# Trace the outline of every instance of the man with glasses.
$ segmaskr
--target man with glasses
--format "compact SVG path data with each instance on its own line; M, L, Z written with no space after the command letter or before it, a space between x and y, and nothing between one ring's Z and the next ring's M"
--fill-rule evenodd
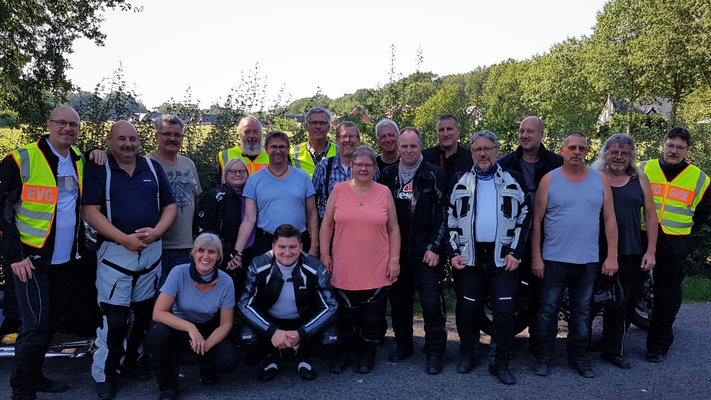
M253 116L249 115L241 119L237 127L240 139L240 144L232 148L224 150L218 154L218 165L215 180L218 186L222 181L222 172L227 161L232 158L241 158L245 163L251 174L262 169L266 168L269 163L269 159L267 154L263 147L263 127L259 120Z
M663 154L659 159L640 162L640 167L649 178L656 206L659 226L656 257L656 265L654 269L654 306L646 343L647 350L646 359L654 363L662 362L674 339L672 327L682 302L682 282L684 278L683 264L691 249L690 234L706 224L711 213L711 201L705 193L709 185L709 177L697 167L688 163L685 158L690 149L691 137L687 129L677 127L667 131L663 144ZM644 219L641 228L647 229ZM629 295L635 296L636 292Z
M585 137L581 133L573 132L566 137L560 150L564 160L563 166L546 174L540 182L536 198L531 242L532 260L531 269L536 276L543 279L535 341L536 363L533 372L540 376L549 375L557 329L558 315L566 287L568 291L570 302L570 313L567 342L568 364L583 377L594 378L594 372L590 365L586 351L591 321L591 301L600 263L599 256L600 210L603 216L608 252L602 266L602 274L612 276L618 271L617 252L618 233L610 184L604 173L585 165L585 158L589 151Z
M83 191L83 171L86 160L74 145L78 137L81 121L75 110L70 107L60 107L53 110L47 122L48 135L44 135L37 141L10 152L0 163L0 201L3 211L0 221L0 252L13 273L6 270L5 302L9 304L11 292L15 297L22 323L15 343L15 363L10 381L13 399L36 399L36 392L60 393L70 389L66 383L53 381L44 376L42 369L48 346L70 309L69 299L75 267L84 251L84 228L79 207ZM107 155L102 151L94 151L89 158L104 164ZM10 290L13 283L16 294Z
M177 213L175 220L162 237L162 271L159 284L159 289L165 281L170 271L177 265L187 264L192 261L191 252L193 245L194 230L197 207L197 198L202 192L198 174L194 162L185 156L178 154L182 146L185 123L178 117L167 113L154 119L156 130L155 138L158 145L157 150L146 155L146 157L157 161L163 169L170 182L176 203Z
M425 344L424 351L427 357L426 372L432 375L440 374L447 338L445 309L443 295L444 264L443 251L446 222L446 197L447 183L446 176L440 168L423 161L421 134L416 128L404 128L399 138L400 163L384 169L380 182L390 189L394 199L401 236L400 274L389 290L389 297L392 310L392 322L397 348L389 357L391 362L400 363L413 353L413 306L415 282L419 291L425 326Z
M353 178L353 174L349 167L352 160L354 151L360 144L360 133L357 125L349 121L337 125L336 132L337 154L320 161L316 167L312 180L316 193L319 217L322 219L324 215L328 198L333 189L336 184ZM375 171L374 180L379 177L379 171Z
M330 131L331 123L331 115L329 111L323 108L318 107L314 107L307 112L305 118L305 128L309 136L309 140L303 143L297 144L293 149L291 160L293 166L308 173L312 178L317 164L325 158L335 156L337 152L337 147L334 143L329 142L327 136Z
M460 359L456 372L464 374L471 372L479 353L479 333L484 304L490 294L493 320L491 328L492 339L496 344L495 364L489 366L489 373L497 377L500 382L506 384L515 384L515 378L509 370L514 334L514 317L516 309L515 293L518 284L516 270L525 249L530 225L529 200L528 191L523 176L517 172L503 170L496 161L498 154L498 141L496 135L489 131L475 132L471 139L471 154L474 165L471 171L456 174L451 182L448 215L448 235L447 250L453 270L457 296L456 324L460 339Z
M436 126L436 133L438 140L438 145L423 150L422 153L424 161L444 169L448 179L457 173L462 172L469 172L473 165L472 158L468 148L460 145L458 140L461 133L461 129L455 116L450 114L444 114L437 119Z

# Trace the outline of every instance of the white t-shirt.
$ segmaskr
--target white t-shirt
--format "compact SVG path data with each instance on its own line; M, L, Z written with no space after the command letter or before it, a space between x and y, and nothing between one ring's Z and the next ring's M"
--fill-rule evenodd
M479 179L476 186L476 201L475 234L476 242L484 243L485 242L495 242L496 238L497 224L497 213L496 206L497 194L493 179L486 181Z
M58 197L57 202L55 222L55 243L52 258L52 264L60 264L68 262L71 258L72 247L74 240L76 224L76 203L78 199L79 185L77 175L71 157L71 150L67 157L63 157L47 142L53 153L58 156L59 160L57 174Z

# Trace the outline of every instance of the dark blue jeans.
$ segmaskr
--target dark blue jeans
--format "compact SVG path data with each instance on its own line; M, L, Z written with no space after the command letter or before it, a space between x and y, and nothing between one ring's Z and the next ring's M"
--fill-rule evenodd
M481 321L485 301L490 294L491 298L493 319L491 329L492 342L496 343L495 360L495 366L506 369L511 358L514 333L514 318L516 307L516 300L515 295L518 284L516 271L507 272L504 268L495 266L494 257L479 257L475 266L468 266L461 270L454 270L454 277L457 290L457 306L458 310L456 323L460 341L460 355L467 357L476 357L479 353L479 344Z
M46 351L57 330L60 319L68 310L68 297L71 280L71 269L70 262L57 265L47 265L35 261L32 279L22 282L8 267L8 271L14 279L16 298L19 306L20 316L22 322L15 344L16 349L15 364L10 381L13 393L18 398L32 398L36 391L36 386L43 376L42 370Z
M552 356L557 330L558 315L564 295L566 287L568 288L570 303L570 317L568 323L567 350L569 362L575 362L587 359L586 348L588 343L592 294L600 263L574 264L544 260L545 270L541 292L537 327L536 332L536 357L541 360L549 361Z

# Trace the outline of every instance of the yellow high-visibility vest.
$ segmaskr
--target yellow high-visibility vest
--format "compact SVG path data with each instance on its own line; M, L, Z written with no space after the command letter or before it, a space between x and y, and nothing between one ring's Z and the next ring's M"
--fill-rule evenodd
M695 209L702 198L711 181L707 175L697 167L689 165L672 181L668 182L659 164L659 160L642 161L639 166L649 178L654 199L658 219L663 232L669 235L689 235L691 231ZM642 230L646 229L646 225L642 211Z
M316 166L310 152L307 147L307 142L298 144L294 147L292 155L292 166L308 173L312 179ZM329 148L325 157L326 158L335 156L337 152L337 146L329 141L328 146Z
M38 145L38 141L10 152L18 166L23 184L23 188L21 198L15 206L15 219L21 242L31 247L42 248L46 242L49 235L56 210L58 192L57 181L52 169ZM78 180L80 194L83 193L83 158L80 158L75 164ZM72 153L81 157L80 151L76 147L71 146Z
M244 154L239 146L234 147L218 153L218 159L222 171L224 171L225 165L228 160L234 158L239 158L244 161L249 171L250 175L259 170L266 168L269 164L269 160L268 155L264 149L260 153L254 161Z

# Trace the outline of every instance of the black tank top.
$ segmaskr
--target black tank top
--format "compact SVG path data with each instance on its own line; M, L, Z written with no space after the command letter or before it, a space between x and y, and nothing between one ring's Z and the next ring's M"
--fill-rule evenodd
M618 229L618 255L639 255L645 253L642 246L641 235L641 210L644 205L644 194L641 187L639 178L635 179L630 179L628 183L621 187L612 187L612 192L615 212Z

